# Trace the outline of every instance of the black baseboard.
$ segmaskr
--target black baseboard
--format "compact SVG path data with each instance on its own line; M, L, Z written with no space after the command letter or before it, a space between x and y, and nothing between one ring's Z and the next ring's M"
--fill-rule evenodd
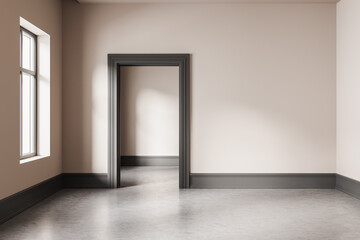
M337 174L336 181L336 189L337 189L350 195L359 199L360 199L360 182L350 178Z
M177 156L121 156L121 166L179 166L179 157Z
M302 189L306 188L321 189L331 189L335 188L348 194L360 199L360 182L338 174L205 174L193 173L190 177L190 188L210 188L267 189ZM51 178L24 190L8 197L4 199L0 200L0 224L15 216L28 208L41 201L63 188L108 188L108 174L78 173L64 173Z
M66 188L107 188L109 187L108 180L108 174L88 173L63 173L63 187Z
M6 221L20 213L30 207L43 200L63 188L62 174L60 174L24 190L8 197L4 199L0 200L0 224Z
M306 189L310 188L317 189L331 189L335 188L336 180L336 174L208 174L194 173L190 175L190 188L226 188L249 189Z

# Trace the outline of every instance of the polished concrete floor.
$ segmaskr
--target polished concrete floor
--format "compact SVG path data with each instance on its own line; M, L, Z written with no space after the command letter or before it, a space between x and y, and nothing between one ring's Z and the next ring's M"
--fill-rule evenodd
M26 240L83 240L131 239L162 240L180 239L209 240L296 240L301 239L318 240L360 240L360 201L337 190L264 190L204 189L178 190L177 167L132 167L122 170L122 179L124 187L116 190L102 189L65 189L59 192L0 226L0 240Z

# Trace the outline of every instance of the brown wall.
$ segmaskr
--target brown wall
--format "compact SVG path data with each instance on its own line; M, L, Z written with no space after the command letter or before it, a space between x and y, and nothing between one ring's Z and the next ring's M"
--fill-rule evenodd
M0 44L1 51L0 58L1 77L0 86L0 107L1 111L0 136L0 199L8 196L56 175L62 173L61 150L61 139L62 129L61 108L62 104L61 100L62 61L62 6L60 0L0 0L0 33L1 31ZM27 20L49 34L51 38L51 152L51 156L47 158L42 159L20 165L19 156L20 117L19 108L20 91L19 72L19 20L20 16Z

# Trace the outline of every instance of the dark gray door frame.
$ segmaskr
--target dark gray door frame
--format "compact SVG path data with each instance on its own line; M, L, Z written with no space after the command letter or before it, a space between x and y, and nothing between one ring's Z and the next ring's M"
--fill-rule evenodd
M117 137L121 135L118 127L120 110L119 105L119 99L120 89L118 83L120 79L119 75L121 66L179 66L179 188L190 188L190 54L108 54L109 91L109 134L108 181L110 188L116 188L120 186L120 164L117 163L117 158L120 152L120 141Z

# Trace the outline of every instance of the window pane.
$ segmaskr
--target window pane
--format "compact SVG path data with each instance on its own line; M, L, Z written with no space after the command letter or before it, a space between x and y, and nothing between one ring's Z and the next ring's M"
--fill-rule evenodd
M34 77L26 73L22 73L22 96L21 102L22 110L21 114L22 118L22 141L21 143L22 147L21 152L22 150L22 155L27 155L35 152L35 120L36 115L35 94L36 90L35 79Z
M35 38L29 34L25 33L27 32L22 31L22 67L26 69L28 69L32 71L35 71Z

